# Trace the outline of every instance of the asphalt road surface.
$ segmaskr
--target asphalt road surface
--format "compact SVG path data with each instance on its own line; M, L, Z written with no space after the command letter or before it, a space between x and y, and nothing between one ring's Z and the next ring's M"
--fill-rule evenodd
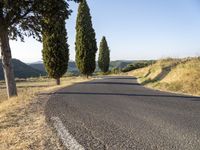
M64 126L77 141L81 145L86 149L97 150L102 150L106 149L111 150L200 150L200 97L196 97L180 95L148 89L137 83L137 79L130 77L103 77L103 79L99 79L88 82L77 84L63 89L56 92L51 95L46 107L47 122L52 123L51 117L59 117Z

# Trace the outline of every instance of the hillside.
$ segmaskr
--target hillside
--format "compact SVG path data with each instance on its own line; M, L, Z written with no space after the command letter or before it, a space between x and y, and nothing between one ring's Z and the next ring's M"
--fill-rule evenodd
M12 60L14 71L15 77L18 78L22 78L37 77L46 75L46 73L42 71L35 69L24 63L19 60L15 59ZM2 61L0 59L0 80L3 80L4 78L2 65Z
M137 63L142 62L153 62L150 60L151 61L138 60L134 61L136 60L129 61L123 60L118 60L114 61L111 61L110 64L110 70L114 68L117 68L121 70L122 69L127 67L128 65ZM39 61L34 63L29 64L30 67L31 65L31 67L41 71L46 72L45 69L44 64L43 66L43 62ZM68 64L68 72L77 73L79 72L76 66L76 63L74 61L70 61ZM96 62L97 67L96 65L96 72L100 71L100 70L97 63Z
M129 75L132 75L138 77L140 82L144 85L154 88L162 90L189 94L196 95L200 95L200 57L196 58L192 58L178 59L166 59L157 61L156 63L150 66L130 72L129 71Z
M31 66L31 67L41 71L46 72L43 62L34 62L36 63L32 63L28 65ZM75 62L71 61L68 63L68 72L78 72L78 68L77 70Z
M127 61L111 61L110 66L111 70L113 68L117 68L121 69L125 67L129 64L133 62L132 61L128 62L130 61L125 62ZM38 70L46 72L45 69L45 68L42 62L38 62L34 63L28 65ZM76 66L76 63L74 61L70 61L68 64L68 72L78 72L78 70ZM99 71L98 65L97 64L96 71Z
M115 61L111 61L110 64L110 68L117 68L122 69L128 65L129 64L133 63L133 61L125 61L121 60L117 60Z
M45 72L46 72L45 69L45 68L42 62L36 62L38 63L27 64L30 66L35 69Z

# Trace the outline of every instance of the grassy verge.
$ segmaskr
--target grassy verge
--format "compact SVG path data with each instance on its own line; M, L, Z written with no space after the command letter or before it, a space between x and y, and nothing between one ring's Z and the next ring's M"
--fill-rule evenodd
M139 78L139 82L148 87L153 88L160 90L173 92L182 93L186 94L199 96L200 94L200 77L199 79L200 73L200 58L188 58L184 59L166 59L157 61L157 63L145 68L134 70L136 71L129 72L129 75L131 75Z
M66 78L62 78L61 83L62 81L62 86L54 86L54 80L49 79L39 78L18 81L17 84L19 96L18 97L7 100L6 91L4 82L0 82L0 142L0 150L16 150L21 149L25 150L32 149L44 150L49 149L47 150L54 149L63 149L62 145L57 137L51 128L46 124L45 120L44 111L45 105L48 99L48 96L39 96L36 94L42 91L45 92L49 92L58 89L62 87L71 85L78 82L83 82L89 80L81 77L68 77Z

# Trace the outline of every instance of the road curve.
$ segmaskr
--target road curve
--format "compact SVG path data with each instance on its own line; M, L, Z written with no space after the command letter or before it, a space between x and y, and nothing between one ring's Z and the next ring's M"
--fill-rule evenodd
M106 149L111 150L200 150L200 97L196 97L174 94L148 89L137 83L137 79L130 77L123 77L106 77L88 82L78 84L64 88L52 94L46 106L46 110L45 111L48 123L52 124L51 117L59 117L65 127L76 140L80 144L86 149L97 150L102 150Z

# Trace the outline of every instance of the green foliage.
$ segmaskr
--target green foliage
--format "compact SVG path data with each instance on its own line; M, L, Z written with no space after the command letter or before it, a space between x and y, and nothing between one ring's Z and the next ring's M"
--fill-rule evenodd
M55 8L54 10L55 5L53 4L48 0L0 0L0 29L3 30L8 30L9 35L10 39L12 39L17 40L18 36L22 41L24 40L24 36L31 36L37 39L37 40L41 40L41 35L42 29L41 31L42 19L44 14L52 14L52 12L55 12ZM67 11L64 12L66 17L68 17L69 16L71 11L69 10L68 9L68 3L65 3L63 7L67 7ZM78 2L80 1L78 0L74 0L73 1ZM57 2L58 1L53 2L56 4ZM68 1L72 1L72 0L66 0Z
M1 0L0 3L0 20L1 24L0 25L0 29L8 30L8 32L10 39L15 39L16 41L18 36L21 40L24 40L24 36L32 36L37 39L40 40L40 34L41 28L40 23L38 17L39 15L36 10L40 3L40 1L38 0L28 0L30 1L24 0L12 0L14 1L6 0Z
M117 74L121 73L121 69L119 68L112 68L111 73L112 74Z
M127 72L137 69L141 68L146 67L154 63L153 61L147 61L145 62L140 62L133 64L128 64L126 67L122 69L122 72Z
M57 5L64 5L61 7L65 7L65 12L63 8L60 12L59 10L57 14L62 14L61 16L57 15L58 22L62 18L67 18L70 14L71 11L68 10L68 5L64 0L62 1L66 3L59 3L58 1L54 1L54 3L51 3L51 0L0 0L0 33L1 51L2 61L4 65L4 69L5 81L7 86L7 90L8 96L9 97L17 96L17 92L16 85L14 78L14 75L11 61L12 57L9 43L9 39L12 39L17 40L19 37L22 41L24 40L24 36L32 36L32 37L37 39L37 40L41 41L41 37L42 29L46 28L45 24L48 24L49 20L44 19L47 18L52 18L51 14L56 11ZM63 22L61 22L61 27L63 24ZM61 39L62 42L65 39ZM73 0L76 1L80 1L78 0ZM48 17L46 16L51 15ZM54 29L51 30L55 30L55 27ZM50 39L53 40L54 38ZM63 29L60 30L63 31Z
M110 60L110 51L107 43L106 38L104 35L100 43L99 54L98 63L99 67L101 70L101 71L105 73L108 72L109 68Z
M75 45L76 53L76 64L80 72L81 73L88 76L89 75L91 75L94 71L96 67L95 56L96 56L97 48L96 40L95 36L95 32L92 26L90 11L88 6L86 0L82 0L80 3L78 10L78 14L76 24L76 41Z
M65 20L67 17L66 12L67 14L67 5L65 1L63 0L49 0L47 5L53 5L52 9L49 9L48 14L45 13L43 16L44 16L43 30L43 49L42 51L44 64L47 72L49 76L55 79L59 79L61 77L66 73L68 64L69 56L69 51L67 41L67 34L65 26Z
M111 60L110 65L111 70L113 68L117 68L122 69L128 65L128 64L132 63L132 61L128 61L118 60L116 61L112 61Z

